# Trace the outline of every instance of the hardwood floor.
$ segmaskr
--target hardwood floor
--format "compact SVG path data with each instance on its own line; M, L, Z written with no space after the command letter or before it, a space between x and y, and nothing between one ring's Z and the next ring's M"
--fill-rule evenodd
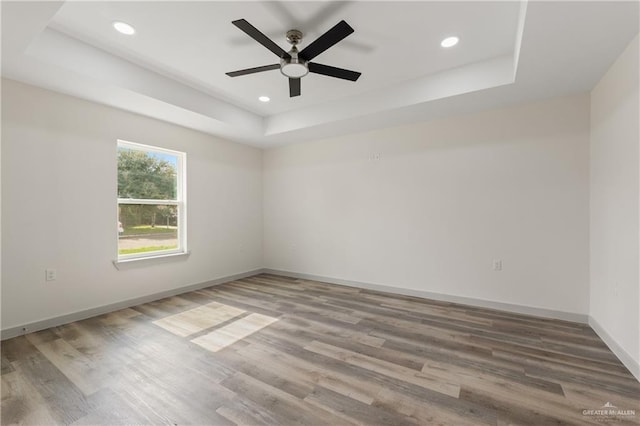
M69 424L348 425L467 425L640 424L640 385L588 326L421 299L263 274L16 338L2 342L2 424Z

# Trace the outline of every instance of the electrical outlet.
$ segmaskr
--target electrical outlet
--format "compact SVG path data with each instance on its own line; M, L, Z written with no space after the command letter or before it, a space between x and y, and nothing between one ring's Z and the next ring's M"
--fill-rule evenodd
M379 153L375 153L371 154L366 158L370 161L377 161L381 159L381 154Z
M493 262L493 270L496 271L502 271L502 260L500 259L494 259Z
M57 279L57 271L54 269L46 269L45 272L45 280L48 281L53 281Z

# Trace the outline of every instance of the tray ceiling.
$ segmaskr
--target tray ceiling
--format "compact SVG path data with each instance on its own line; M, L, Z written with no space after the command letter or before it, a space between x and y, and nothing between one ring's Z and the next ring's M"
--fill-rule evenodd
M259 147L292 142L385 126L545 97L589 90L638 31L638 2L308 2L82 2L2 3L3 76L175 123ZM225 72L278 62L278 58L230 23L240 17L247 20L287 51L289 47L283 33L294 28L304 32L302 48L344 18L356 32L317 57L318 62L363 72L357 83L311 74L303 77L301 97L289 98L287 79L276 70L234 78L226 77ZM137 34L128 37L113 30L112 21L123 21L134 25ZM444 50L439 42L450 34L460 37L459 45ZM257 100L264 94L272 99L266 104Z

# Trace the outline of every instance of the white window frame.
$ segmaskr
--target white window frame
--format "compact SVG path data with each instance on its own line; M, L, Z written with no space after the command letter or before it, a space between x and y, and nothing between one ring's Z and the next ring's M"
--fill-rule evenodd
M171 256L188 254L187 245L187 219L186 215L187 211L186 192L186 153L159 147L117 139L117 148L124 148L141 151L155 153L171 155L177 157L176 184L176 200L159 200L145 199L117 198L117 214L121 205L133 204L138 205L173 205L177 206L178 213L177 226L177 232L178 248L171 250L165 250L153 252L139 253L123 255L119 254L118 244L116 244L116 254L117 262L125 262L136 260L158 258L163 258ZM115 233L119 236L117 229Z

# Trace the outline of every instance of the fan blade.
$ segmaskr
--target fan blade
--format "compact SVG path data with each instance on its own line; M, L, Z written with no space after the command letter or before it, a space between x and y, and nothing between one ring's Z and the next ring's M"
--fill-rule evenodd
M226 75L233 77L241 76L254 73L278 69L280 68L280 64L271 64L273 65L268 65L257 67L240 70L231 72L227 72Z
M240 19L231 22L233 24L248 35L278 56L282 58L290 58L290 55L265 35L244 19Z
M337 43L355 31L343 20L326 32L305 48L299 53L299 57L300 57L308 61L312 59Z
M356 81L362 73L344 69L316 63L308 62L309 72L310 72L324 75L337 78L353 81Z
M290 97L294 97L302 95L301 94L301 85L300 78L289 78L289 83Z

